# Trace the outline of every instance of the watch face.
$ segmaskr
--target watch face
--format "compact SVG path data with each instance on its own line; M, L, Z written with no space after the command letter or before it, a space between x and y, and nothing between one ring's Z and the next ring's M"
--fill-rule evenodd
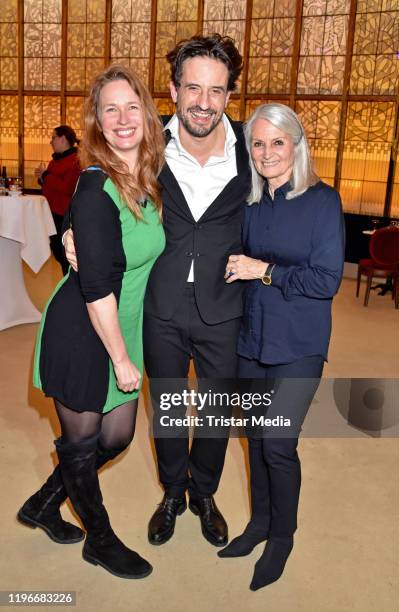
M262 283L265 285L271 285L272 281L271 276L267 276L265 275L262 279Z

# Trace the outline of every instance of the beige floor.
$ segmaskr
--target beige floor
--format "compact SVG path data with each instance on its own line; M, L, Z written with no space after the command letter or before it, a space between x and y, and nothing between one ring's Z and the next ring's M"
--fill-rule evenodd
M152 447L148 440L145 407L142 401L135 442L127 453L100 474L103 493L115 529L123 540L151 561L155 569L149 578L139 581L122 580L82 561L80 557L81 543L63 547L50 541L42 532L22 527L15 519L16 510L47 476L54 460L51 441L59 434L51 403L30 385L32 352L37 325L24 325L0 332L0 414L2 437L0 448L0 485L2 493L2 506L0 574L2 590L76 590L78 611L162 610L166 612L231 610L235 612L260 610L317 612L322 611L383 612L399 610L399 506L398 483L399 445L397 439L302 439L300 445L303 470L303 485L296 543L282 580L253 594L248 588L253 566L262 551L261 545L248 557L236 560L222 560L217 557L216 550L201 537L198 518L188 511L178 519L175 536L163 547L151 547L146 538L147 520L162 496L157 480ZM390 299L373 296L367 310L354 296L354 282L346 279L335 302L334 332L326 375L346 377L398 377L399 316ZM229 445L224 473L216 500L228 520L231 536L238 534L248 518L245 443L234 438ZM26 280L33 300L40 308L58 278L57 266L50 260L37 277L25 269ZM71 516L70 509L65 506L64 517Z

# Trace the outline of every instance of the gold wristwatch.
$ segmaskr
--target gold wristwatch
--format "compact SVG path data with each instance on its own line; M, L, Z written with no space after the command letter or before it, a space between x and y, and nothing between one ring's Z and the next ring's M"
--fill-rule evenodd
M264 275L261 280L264 285L268 286L272 284L272 272L275 266L275 264L268 264Z

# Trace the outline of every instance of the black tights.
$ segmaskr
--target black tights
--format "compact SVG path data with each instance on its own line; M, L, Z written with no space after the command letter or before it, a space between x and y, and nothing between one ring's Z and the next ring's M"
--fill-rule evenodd
M127 402L107 413L101 414L88 411L82 412L75 411L65 406L57 400L54 401L58 417L60 422L63 441L67 443L78 443L94 436L99 435L99 444L106 449L113 449L126 448L130 443L134 437L138 400L136 399Z

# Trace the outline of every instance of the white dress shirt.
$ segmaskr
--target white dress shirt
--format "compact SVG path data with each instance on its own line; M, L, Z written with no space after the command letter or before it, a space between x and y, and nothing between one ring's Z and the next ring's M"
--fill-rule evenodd
M229 121L224 114L222 119L226 135L224 152L222 156L211 155L203 166L189 153L184 149L180 141L178 128L179 124L178 116L174 115L164 128L170 130L171 138L165 150L166 160L180 187L186 200L194 220L198 221L224 188L237 174L235 147L236 137ZM193 262L192 262L187 282L194 282L194 277Z

